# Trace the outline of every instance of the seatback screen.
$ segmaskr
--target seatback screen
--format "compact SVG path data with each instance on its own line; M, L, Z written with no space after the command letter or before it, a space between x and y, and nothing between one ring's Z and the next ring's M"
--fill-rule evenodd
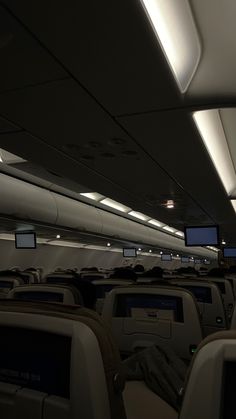
M184 322L183 307L182 297L162 295L144 294L133 294L127 294L117 295L116 307L115 314L116 317L143 317L161 319L159 318L166 319L178 322Z
M17 385L31 389L66 398L70 397L70 368L71 346L71 339L70 337L53 334L41 331L25 329L24 328L6 327L0 326L1 345L0 346L0 381Z
M57 302L63 302L63 294L61 293L52 292L42 291L35 291L31 290L33 291L28 291L16 292L15 294L15 298L19 300L31 300L38 301Z
M205 287L189 285L181 285L181 287L185 287L184 288L189 290L195 297L198 302L207 303L212 304L212 299L211 288L209 287Z
M181 263L189 263L189 257L181 257Z
M2 281L1 279L0 284L0 288L11 289L13 288L13 283L14 285L13 281L6 281L8 280L4 281L4 280Z
M185 227L185 245L188 246L201 246L214 245L218 245L219 243L219 233L218 226L205 226L201 227Z

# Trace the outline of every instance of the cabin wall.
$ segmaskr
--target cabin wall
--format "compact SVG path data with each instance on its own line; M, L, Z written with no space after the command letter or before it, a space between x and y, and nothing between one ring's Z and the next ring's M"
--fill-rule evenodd
M58 268L66 269L71 268L76 268L79 270L84 267L95 266L99 268L111 268L119 266L133 266L139 263L144 265L145 269L149 269L155 266L159 266L165 269L174 269L183 266L194 266L194 264L183 264L177 259L173 259L172 262L162 262L160 257L151 255L143 256L141 255L136 258L123 258L123 253L110 250L112 249L102 250L98 250L70 247L47 245L49 244L38 245L37 249L15 249L15 244L13 240L0 240L0 270L16 267L23 270L29 267L34 267L43 268L43 273L46 274L53 271ZM197 269L199 269L201 265L196 265ZM213 267L212 263L209 267Z

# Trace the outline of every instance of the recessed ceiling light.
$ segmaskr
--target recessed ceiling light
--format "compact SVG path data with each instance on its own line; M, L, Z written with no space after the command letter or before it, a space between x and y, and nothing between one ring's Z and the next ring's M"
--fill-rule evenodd
M193 18L190 6L188 1L164 0L141 0L151 23L168 61L173 74L182 93L185 93L194 75L200 60L201 52L201 47L196 27Z
M104 198L104 196L96 192L89 192L87 193L80 193L80 195L93 200L97 201L97 202Z
M107 247L110 247L111 245L111 243L109 242L107 242Z
M139 219L143 221L148 221L150 217L147 216L139 212L133 211L131 211L127 214L135 218Z
M161 228L163 225L164 224L156 220L152 219L147 222L157 227Z
M175 208L174 207L174 201L172 200L168 200L166 204L166 208L171 209Z
M169 232L173 233L176 231L174 229L168 226L164 226L163 229Z
M139 248L138 247L138 251L141 251L143 249Z
M164 254L162 253L164 252L160 251L160 255Z
M56 236L57 239L60 239L61 237L58 233Z
M149 253L152 253L152 250L150 248Z
M179 254L177 254L176 257L179 257Z
M128 212L132 209L128 207L109 198L106 198L102 200L101 199L100 203L107 206L122 212L128 213Z
M224 240L222 240L222 245L226 245L226 241Z

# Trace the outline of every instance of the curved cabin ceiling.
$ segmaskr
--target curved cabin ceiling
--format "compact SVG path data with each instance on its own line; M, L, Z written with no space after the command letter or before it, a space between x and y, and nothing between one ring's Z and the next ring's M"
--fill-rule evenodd
M87 193L95 191L105 197L181 231L185 224L219 224L227 243L236 244L235 211L193 119L194 112L207 110L211 108L220 109L222 121L230 119L229 113L224 113L224 105L236 106L235 49L236 28L234 20L236 6L234 0L181 1L191 13L191 22L183 27L190 33L187 41L197 38L195 59L186 74L190 75L178 84L163 50L164 43L160 44L140 0L132 0L79 2L71 0L70 5L52 0L44 8L39 0L33 2L9 0L1 2L2 43L0 43L3 64L0 68L0 147L27 160L13 166L18 169L57 183L66 188ZM185 13L172 13L173 27L179 28ZM234 137L235 129L232 116L231 122L226 122L227 140ZM193 50L185 45L185 62L189 63ZM175 201L175 209L167 209L163 204L169 200ZM177 0L168 0L169 5L178 4ZM166 6L167 1L154 0Z

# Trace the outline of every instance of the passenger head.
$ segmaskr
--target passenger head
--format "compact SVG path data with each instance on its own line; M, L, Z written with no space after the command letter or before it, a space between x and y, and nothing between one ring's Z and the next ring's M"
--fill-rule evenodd
M137 275L132 268L128 267L121 267L119 268L115 268L115 269L114 273L110 276L110 278L115 279L128 279L135 280L137 279Z
M213 277L224 278L225 272L226 271L222 268L213 268L208 272L208 276Z
M134 269L133 267L134 272L141 273L143 273L145 270L143 265L139 264L135 265Z
M145 273L145 277L156 278L162 278L163 273L163 269L160 267L158 266L153 267L151 270L150 270Z

